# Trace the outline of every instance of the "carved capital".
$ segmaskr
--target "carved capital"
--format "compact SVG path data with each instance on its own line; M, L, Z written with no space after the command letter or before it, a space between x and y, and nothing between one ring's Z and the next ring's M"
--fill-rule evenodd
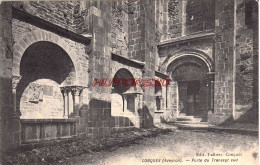
M122 98L125 100L127 100L127 95L122 95Z
M210 81L214 81L215 73L216 72L210 72L208 73L207 74L207 79Z
M80 96L81 93L85 87L79 86L71 86L71 91L74 96Z
M63 96L67 96L70 91L71 90L67 87L60 87L61 92Z
M155 96L156 100L158 97L161 101L163 98L162 96Z
M22 77L23 76L13 76L12 79L12 88L15 89L16 89L16 88Z
M60 87L60 89L63 95L66 95L64 96L68 95L69 92L71 92L73 96L79 96L83 90L83 89L87 87L79 86L63 86L65 87Z

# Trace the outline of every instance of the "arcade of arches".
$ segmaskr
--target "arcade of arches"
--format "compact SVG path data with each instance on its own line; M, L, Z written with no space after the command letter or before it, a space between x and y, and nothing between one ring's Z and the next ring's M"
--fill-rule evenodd
M256 1L252 0L233 1L229 0L171 0L149 1L137 0L130 3L128 1L44 2L33 1L29 2L0 2L0 30L0 50L1 54L0 63L0 128L1 141L0 148L9 148L43 141L75 137L89 138L104 137L118 131L123 131L138 127L150 127L162 122L171 121L181 116L199 118L211 124L219 124L231 120L250 121L258 122L258 76L258 11ZM92 87L93 80L102 78L113 79L171 79L170 84L166 87L162 85L147 87L117 85ZM213 7L198 8L201 4Z

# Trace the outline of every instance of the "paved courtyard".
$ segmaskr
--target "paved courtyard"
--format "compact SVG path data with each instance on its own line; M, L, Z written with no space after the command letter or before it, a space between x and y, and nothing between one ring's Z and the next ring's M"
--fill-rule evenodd
M62 164L80 164L85 165L89 164L106 165L115 165L160 164L226 164L257 164L258 160L258 146L257 137L253 136L223 133L218 133L199 131L179 131L161 135L154 137L146 138L128 146L117 148L110 148L106 151L89 153L70 158L65 161L59 162Z

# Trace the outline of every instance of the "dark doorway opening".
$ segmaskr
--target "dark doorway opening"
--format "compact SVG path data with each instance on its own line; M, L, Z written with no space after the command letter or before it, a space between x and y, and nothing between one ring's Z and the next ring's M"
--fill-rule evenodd
M205 110L204 110L207 106L207 88L204 83L204 81L196 80L192 81L182 81L178 82L179 90L179 104L180 112L182 115L189 116L195 116L200 117Z
M189 115L194 116L199 115L200 111L200 99L199 95L200 91L200 81L190 81L188 82L187 83L187 115Z

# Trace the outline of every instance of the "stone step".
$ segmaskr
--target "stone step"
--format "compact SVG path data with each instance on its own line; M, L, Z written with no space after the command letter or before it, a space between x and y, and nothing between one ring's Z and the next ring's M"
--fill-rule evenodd
M208 128L214 126L206 122L198 122L184 121L180 121L178 122L171 123L176 126L180 129L203 129Z
M208 125L208 123L207 122L203 122L191 121L177 121L173 123L178 124L189 124L202 125Z
M181 116L186 116L186 113L178 113L180 114L177 116L183 117Z
M175 119L177 119L177 121L189 121L198 122L202 121L202 118L198 117L190 116L179 116Z
M193 120L194 116L179 116L175 119L177 119L177 121L184 121L191 120L189 121Z

